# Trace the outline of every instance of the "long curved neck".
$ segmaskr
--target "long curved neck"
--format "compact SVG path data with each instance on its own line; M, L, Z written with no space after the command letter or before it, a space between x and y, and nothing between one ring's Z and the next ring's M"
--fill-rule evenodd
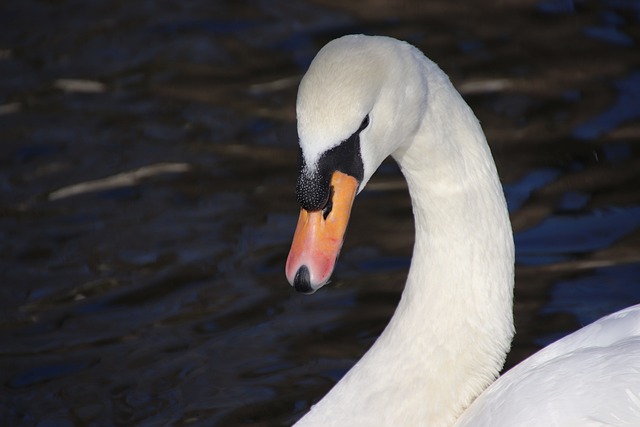
M415 363L425 369L423 390L427 399L429 425L452 425L454 420L497 376L502 367L513 336L512 306L514 251L513 239L503 192L490 151L480 125L470 109L443 74L433 72L438 82L430 82L431 92L423 127L413 142L404 146L394 154L408 182L415 220L416 238L411 266L401 301L385 333L389 338L409 333L420 334L419 338L404 337L405 342L413 340Z
M321 402L302 419L299 425L349 426L450 426L475 397L496 377L502 366L513 335L512 302L514 250L512 235L502 190L487 143L475 116L436 65L428 61L428 106L422 124L415 137L393 154L407 180L413 205L416 237L411 267L401 300L391 321L374 345Z

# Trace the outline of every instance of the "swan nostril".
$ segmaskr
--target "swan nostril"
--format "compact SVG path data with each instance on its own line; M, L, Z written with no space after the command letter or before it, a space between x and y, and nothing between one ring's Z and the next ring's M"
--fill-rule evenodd
M295 276L293 285L295 290L298 292L306 294L311 294L315 292L311 285L310 280L310 273L308 268L305 264L298 269L298 270Z
M334 192L334 187L330 186L329 192L329 196L327 202L323 208L322 207L323 217L326 220L328 216L331 212L333 207L333 201L332 203Z

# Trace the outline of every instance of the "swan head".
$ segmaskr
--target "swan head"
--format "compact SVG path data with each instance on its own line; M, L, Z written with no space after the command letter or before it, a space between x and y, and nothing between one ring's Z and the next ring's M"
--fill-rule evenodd
M425 110L426 86L420 63L421 54L411 45L391 38L351 35L334 40L321 49L312 62L299 87L296 109L301 161L296 188L297 199L302 208L286 266L286 278L299 292L312 293L328 282L341 247L353 201L385 158L392 154L403 144L409 142L418 130Z

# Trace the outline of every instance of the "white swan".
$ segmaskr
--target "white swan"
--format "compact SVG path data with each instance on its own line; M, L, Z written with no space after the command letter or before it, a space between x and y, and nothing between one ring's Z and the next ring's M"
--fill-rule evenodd
M561 426L640 425L640 305L629 308L601 320L549 346L492 383L501 369L514 332L512 314L514 251L512 234L502 189L488 145L477 119L441 70L412 45L389 38L354 35L332 41L319 52L300 84L297 102L298 130L303 161L296 191L302 209L286 268L287 279L299 291L311 293L327 283L338 255L353 199L388 154L396 159L408 183L415 219L416 241L406 286L392 320L370 350L295 426L395 426Z

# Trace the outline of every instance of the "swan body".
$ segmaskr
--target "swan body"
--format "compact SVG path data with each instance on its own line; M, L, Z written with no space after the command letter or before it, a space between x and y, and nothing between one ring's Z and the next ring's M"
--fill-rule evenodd
M455 426L491 427L496 426L564 426L568 427L631 426L640 426L640 305L636 305L607 316L553 343L522 362L503 375L478 397L459 419Z
M413 207L416 235L412 260L403 294L393 318L372 347L320 402L314 406L295 426L457 426L586 425L583 420L631 420L640 426L640 305L612 315L546 348L507 373L482 393L499 376L514 333L512 307L514 272L514 244L504 195L489 148L478 120L438 66L411 45L391 38L354 35L333 40L318 53L300 84L297 103L298 131L301 150L301 167L296 191L302 210L285 270L288 280L297 290L311 294L328 282L339 252L353 199L389 154L397 161L407 181ZM606 412L609 398L597 385L612 380L608 388L628 411ZM587 408L580 400L591 395ZM626 378L616 383L615 375Z

